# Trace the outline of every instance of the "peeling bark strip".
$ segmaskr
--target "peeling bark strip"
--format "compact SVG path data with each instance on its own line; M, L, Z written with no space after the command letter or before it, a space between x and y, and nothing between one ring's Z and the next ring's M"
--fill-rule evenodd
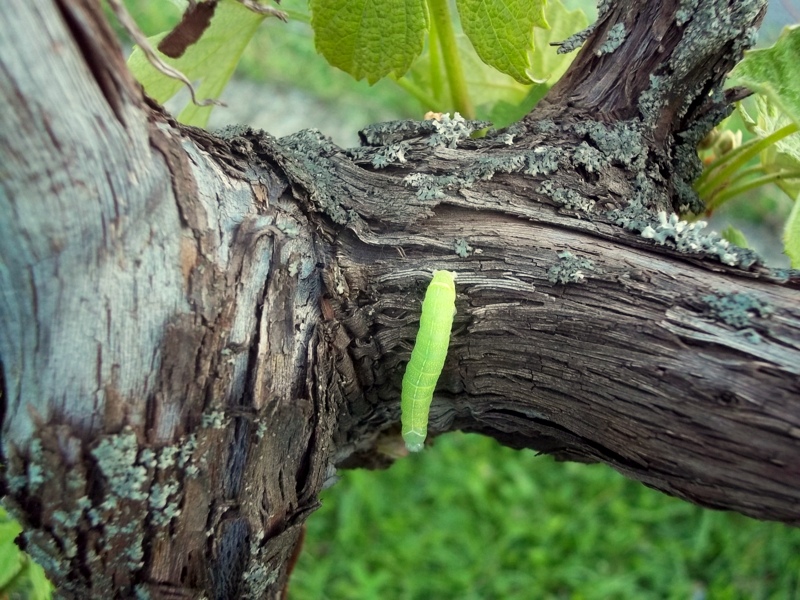
M217 0L206 0L195 4L190 3L183 15L181 20L170 33L162 39L158 46L159 51L172 58L178 58L183 55L187 48L198 41L208 27L215 12L218 2Z
M568 459L606 462L634 479L694 502L796 525L800 523L800 284L796 272L776 273L704 229L679 222L674 210L697 202L688 186L698 167L693 145L726 111L719 82L751 38L765 2L716 0L609 3L567 75L533 114L517 125L474 141L469 132L486 125L457 119L380 124L362 131L363 148L342 150L320 135L306 131L282 140L244 128L232 128L221 137L181 127L141 97L95 0L9 0L1 6L0 161L9 175L0 184L0 290L0 369L4 500L26 526L25 544L67 597L278 598L285 588L306 520L338 466L386 466L385 448L399 444L400 379L414 338L422 283L433 268L459 272L459 315L430 416L431 433L463 429Z

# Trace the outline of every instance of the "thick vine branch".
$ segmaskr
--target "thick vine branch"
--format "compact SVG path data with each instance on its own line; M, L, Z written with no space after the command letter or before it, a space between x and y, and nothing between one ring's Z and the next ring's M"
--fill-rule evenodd
M333 293L342 322L360 324L348 332L354 345L344 377L364 384L351 392L351 401L360 406L362 394L370 399L368 411L347 410L341 441L359 450L383 443L375 430L397 423L397 385L414 333L414 301L419 283L432 268L459 271L459 315L448 369L433 411L433 430L463 429L487 433L515 447L531 447L571 458L603 461L652 486L701 504L794 523L799 522L797 454L800 363L796 279L764 269L753 255L674 215L672 209L698 206L689 184L698 166L694 145L726 110L719 88L764 11L758 2L705 2L692 14L683 4L632 2L608 10L588 38L573 69L523 124L476 141L467 138L472 125L450 120L377 126L361 132L366 148L344 152L318 137L300 134L271 150L300 190L314 189L310 208L330 217L344 278L358 282L344 295ZM626 33L612 49L608 39L620 23ZM369 423L363 438L353 432ZM355 235L342 235L340 225Z

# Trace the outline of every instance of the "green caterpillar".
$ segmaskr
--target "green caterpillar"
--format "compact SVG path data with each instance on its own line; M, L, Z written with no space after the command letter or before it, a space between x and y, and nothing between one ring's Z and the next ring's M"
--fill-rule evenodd
M432 280L429 285L423 302L419 329L413 350L403 378L401 404L402 436L409 451L414 452L420 451L426 438L429 410L435 388L443 367L447 353L455 308L455 273L447 271L434 271Z

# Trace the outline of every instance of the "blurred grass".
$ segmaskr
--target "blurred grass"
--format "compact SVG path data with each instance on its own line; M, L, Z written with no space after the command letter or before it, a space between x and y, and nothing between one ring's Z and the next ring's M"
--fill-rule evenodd
M323 507L309 519L304 551L292 578L290 589L293 600L330 599L483 599L492 598L647 599L760 599L789 600L800 597L800 530L775 523L761 522L731 513L705 510L630 481L605 466L559 463L529 451L516 452L479 436L452 434L438 438L434 447L396 463L388 472L343 472L343 480L323 495Z

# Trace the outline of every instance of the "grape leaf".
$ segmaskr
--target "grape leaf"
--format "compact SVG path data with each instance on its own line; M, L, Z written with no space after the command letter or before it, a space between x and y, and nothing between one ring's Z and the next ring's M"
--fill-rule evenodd
M348 73L357 80L366 78L371 85L391 73L400 78L406 73L414 60L422 51L426 32L428 28L428 13L424 0L311 0L310 5L312 13L311 23L314 30L316 48L330 64Z
M796 269L800 269L800 195L795 199L793 208L786 222L783 234L784 249L784 253L789 257L792 268Z
M479 56L484 62L509 75L521 83L535 83L526 71L530 66L530 52L534 47L533 26L548 28L545 16L545 8L546 0L456 0L463 29Z
M765 95L781 109L791 120L800 125L800 65L800 25L795 25L784 29L776 43L770 48L747 51L744 58L730 73L726 86L743 86Z
M221 0L208 28L198 42L190 46L180 58L172 59L160 53L163 61L177 68L192 81L199 81L196 91L198 99L218 98L233 73L242 53L266 15L253 12L234 0ZM184 84L157 71L148 61L141 49L136 47L128 60L128 66L150 96L162 104L177 93ZM178 116L178 120L186 124L204 127L207 121L213 106L198 106L190 102ZM147 38L153 47L157 46L166 33Z
M720 234L722 238L733 244L742 248L749 248L748 242L743 232L737 228L731 225L729 225L722 230Z
M738 111L747 129L756 136L760 138L767 137L791 123L786 114L767 96L756 94L753 102L755 109L753 115L748 110L744 101L739 103ZM760 153L761 165L766 173L791 172L800 172L800 133L795 133L779 140ZM800 192L800 177L781 179L775 182L790 198L796 197Z

